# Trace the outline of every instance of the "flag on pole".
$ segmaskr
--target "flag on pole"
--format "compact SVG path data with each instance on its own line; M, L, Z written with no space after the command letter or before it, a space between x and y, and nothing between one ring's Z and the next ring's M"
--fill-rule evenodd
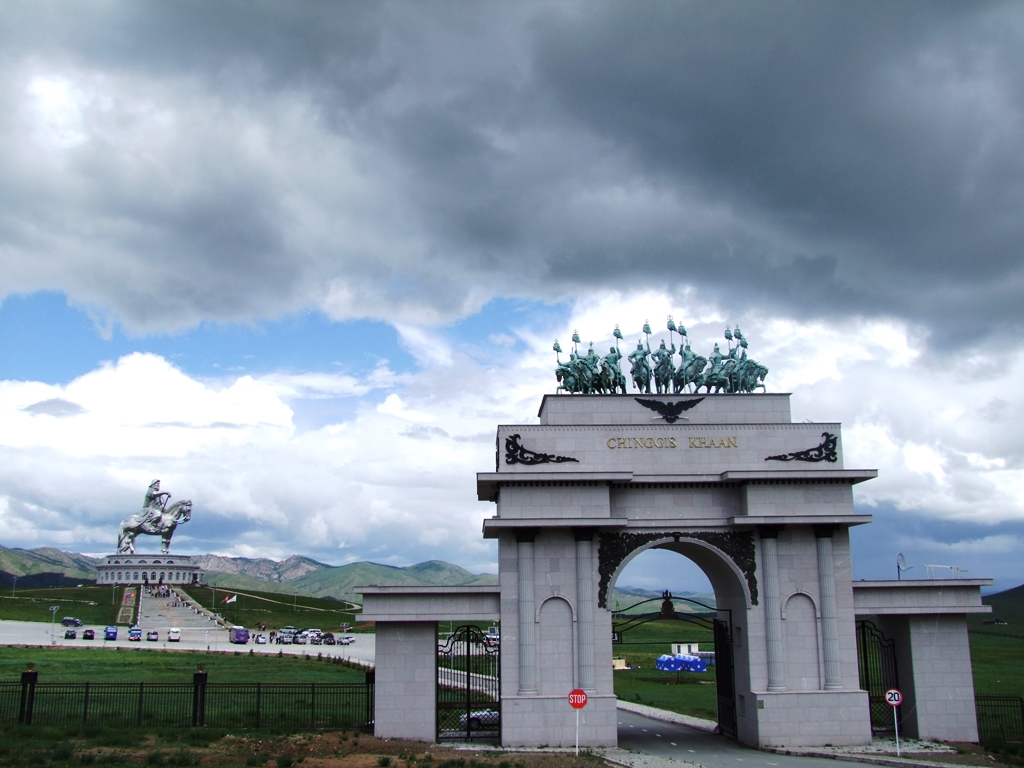
M233 603L237 601L237 595L233 595L222 600L222 604L228 604Z

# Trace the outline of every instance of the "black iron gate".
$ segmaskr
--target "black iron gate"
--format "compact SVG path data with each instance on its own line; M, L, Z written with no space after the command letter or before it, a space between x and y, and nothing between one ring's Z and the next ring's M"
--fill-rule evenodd
M488 639L480 629L469 624L457 628L437 650L437 740L500 739L501 731L500 679L500 654L497 642Z
M732 638L729 623L715 618L714 625L715 662L719 729L722 735L732 739L737 739L734 674Z
M869 693L869 705L872 731L894 731L894 719L892 709L885 701L885 691L898 687L898 681L894 641L886 638L870 620L857 621L857 636L859 679L861 688ZM901 707L897 707L897 716L902 721Z

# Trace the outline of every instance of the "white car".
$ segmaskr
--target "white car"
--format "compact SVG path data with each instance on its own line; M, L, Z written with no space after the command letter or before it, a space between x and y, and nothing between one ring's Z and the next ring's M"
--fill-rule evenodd
M255 635L255 644L267 644L267 637L264 633L259 633Z
M337 643L341 645L346 645L353 644L356 640L354 636L350 635L345 635L337 639Z
M492 709L483 709L485 710L474 711L469 714L468 719L466 714L460 715L460 726L464 728L467 727L467 718L469 730L478 730L483 726L495 726L499 724L500 720L500 712Z
M172 627L168 631L167 641L171 642L179 642L181 635L181 629Z

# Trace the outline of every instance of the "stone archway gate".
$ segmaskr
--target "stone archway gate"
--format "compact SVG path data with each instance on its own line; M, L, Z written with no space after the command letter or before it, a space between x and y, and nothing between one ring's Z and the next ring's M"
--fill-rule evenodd
M496 503L496 515L484 521L483 536L499 540L499 587L435 589L429 594L401 588L365 588L364 618L377 620L377 735L434 740L434 671L438 620L501 621L501 741L506 746L573 745L576 722L565 696L576 687L589 693L580 723L580 746L615 745L617 733L608 596L622 568L639 552L652 547L670 549L691 558L712 581L721 619L731 618L736 739L755 747L870 743L868 694L859 685L855 616L883 612L897 643L913 649L913 665L899 664L915 692L916 731L923 737L976 740L964 613L981 611L979 581L961 582L956 594L938 584L852 583L848 527L870 522L870 516L854 514L852 485L876 477L877 471L844 467L840 424L792 423L788 394L703 395L699 396L545 396L535 425L498 426L495 471L477 474L478 499ZM945 681L928 672L928 666L953 654L967 660ZM941 616L942 644L930 630L932 614ZM948 701L968 702L952 713Z

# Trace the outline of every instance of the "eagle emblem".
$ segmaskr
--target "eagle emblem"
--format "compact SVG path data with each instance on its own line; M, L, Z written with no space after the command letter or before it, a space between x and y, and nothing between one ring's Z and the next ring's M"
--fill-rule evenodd
M638 403L647 408L656 412L664 418L667 423L671 424L676 422L680 418L683 411L690 410L702 401L704 397L674 402L664 402L657 400L647 400L638 398L634 398Z

